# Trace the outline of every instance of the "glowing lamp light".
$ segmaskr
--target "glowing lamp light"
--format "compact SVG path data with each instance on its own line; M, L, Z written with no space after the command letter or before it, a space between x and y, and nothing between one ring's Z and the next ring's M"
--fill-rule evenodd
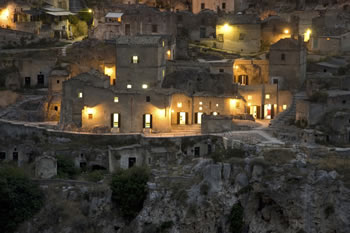
M104 71L105 75L110 76L112 76L114 72L114 68L110 67L105 67Z
M167 54L170 58L171 53L170 49L169 51L168 49Z
M181 108L182 106L182 102L178 102L177 105L178 108Z
M284 34L289 34L289 29L285 29L284 32Z
M214 117L215 116L219 114L217 112L213 112Z
M148 85L147 84L143 84L142 87L143 89L147 89L148 87Z
M311 29L307 29L305 33L304 34L304 42L308 42L310 39L312 33Z
M164 116L165 118L165 109L158 109L158 115L160 116Z
M230 30L230 27L226 22L223 27L223 30L226 32Z
M87 114L94 114L94 109L92 108L87 108Z
M248 103L248 106L251 106L251 103Z
M172 108L171 113L174 113L174 110Z
M240 66L236 65L235 64L234 69L238 69L239 67Z
M199 107L199 109L201 112L203 108L201 107Z
M1 11L0 15L0 19L5 20L7 20L10 14L9 10L7 9L5 9Z
M92 13L92 9L88 9L88 13Z
M231 105L235 105L236 104L236 100L235 99L231 99L230 102Z

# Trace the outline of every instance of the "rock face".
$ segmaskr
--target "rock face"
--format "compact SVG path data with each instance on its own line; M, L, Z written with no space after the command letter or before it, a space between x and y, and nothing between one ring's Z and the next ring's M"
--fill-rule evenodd
M47 192L47 205L34 219L22 225L18 232L28 233L41 232L50 233L57 232L78 233L82 232L123 233L131 232L136 233L160 232L179 233L211 233L215 232L230 233L231 208L238 202L244 209L244 232L253 233L279 232L290 233L328 233L332 232L343 233L350 232L350 192L346 170L342 170L337 167L338 172L329 167L322 158L312 158L306 154L296 153L284 150L275 150L268 153L261 151L258 156L251 155L246 158L232 158L226 162L215 163L209 159L195 159L175 165L170 169L176 171L173 176L170 170L162 172L156 169L153 178L148 184L149 194L139 215L129 224L119 217L117 209L111 201L111 191L107 185L78 182L65 184L50 183L42 186ZM331 161L336 164L340 161Z

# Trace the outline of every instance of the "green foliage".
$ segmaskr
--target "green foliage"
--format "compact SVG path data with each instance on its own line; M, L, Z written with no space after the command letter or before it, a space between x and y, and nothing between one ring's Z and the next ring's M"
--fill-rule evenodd
M101 170L97 170L89 172L85 175L86 180L90 181L91 182L97 182L102 180L103 178L104 180L104 176L106 172L107 171Z
M57 156L57 175L59 178L66 179L74 179L80 172L80 170L79 169L75 167L74 161L70 158L67 158L63 156Z
M15 232L19 224L27 220L32 217L40 210L44 203L44 195L37 184L33 183L23 171L18 168L8 167L2 167L0 170L0 220L1 232L8 233Z
M325 92L319 91L314 92L311 96L310 99L311 102L323 103L327 102L328 96L329 95Z
M82 10L78 13L80 19L85 22L86 22L87 25L91 25L93 21L93 12L89 12L89 9L87 8Z
M88 34L88 26L86 22L81 20L80 19L77 23L72 25L72 29L73 35L74 37L85 36Z
M133 167L129 169L117 171L112 177L111 187L112 191L112 199L118 207L120 209L121 213L126 220L130 221L135 218L138 213L143 207L144 200L146 199L148 193L147 186L147 182L149 179L150 175L149 171L145 168L141 167Z
M243 207L238 203L232 207L231 212L229 217L230 227L230 232L233 233L241 233L244 225L243 217L244 211Z

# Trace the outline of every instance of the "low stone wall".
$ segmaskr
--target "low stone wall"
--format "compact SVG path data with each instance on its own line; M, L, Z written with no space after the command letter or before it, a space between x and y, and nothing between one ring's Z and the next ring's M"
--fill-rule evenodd
M216 133L221 132L230 131L233 129L233 125L232 121L233 117L232 116L216 115L218 116L208 115L204 115L202 116L201 133Z

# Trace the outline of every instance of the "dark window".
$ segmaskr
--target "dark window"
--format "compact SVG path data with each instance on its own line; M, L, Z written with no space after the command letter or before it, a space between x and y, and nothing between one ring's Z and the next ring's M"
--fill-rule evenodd
M130 157L128 160L128 168L129 168L133 167L136 163L136 158L134 157Z
M327 71L327 69L325 69L322 71L326 73Z
M87 165L87 163L85 162L80 162L80 168L85 169Z
M88 114L88 119L93 119L93 114Z
M6 152L0 152L0 160L2 160L6 159Z
M206 38L206 28L204 27L200 27L200 38Z
M54 109L56 111L58 111L58 106L55 106Z
M195 147L194 150L194 155L196 156L200 156L200 147Z
M146 96L146 102L150 102L151 100L150 96Z
M61 83L60 82L60 80L57 80L57 84Z
M212 145L210 144L208 144L208 154L211 154L212 152Z
M226 3L222 3L222 9L226 9Z
M18 152L13 152L13 159L14 161L18 161Z
M37 75L37 85L39 86L43 86L44 84L44 75L40 73L41 74Z
M239 40L244 40L245 36L245 34L244 33L240 33L239 36Z
M158 25L157 24L153 24L152 27L152 33L157 33L158 31Z
M26 87L30 87L31 83L31 77L25 77L25 85Z
M201 3L201 10L205 9L205 3Z
M125 35L130 35L130 24L125 24Z
M182 22L183 18L182 15L178 15L177 18L177 20L178 22Z
M273 84L278 84L278 79L273 79Z
M346 100L344 100L343 99L342 104L346 104Z
M219 72L222 73L224 72L224 69L219 69Z
M284 61L285 61L286 57L285 54L281 54L281 60Z

